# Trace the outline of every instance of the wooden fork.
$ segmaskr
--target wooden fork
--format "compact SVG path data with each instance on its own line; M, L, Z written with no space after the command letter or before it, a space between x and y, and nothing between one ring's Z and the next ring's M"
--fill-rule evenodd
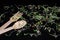
M15 15L10 18L10 20L0 27L0 30L2 30L6 28L7 26L13 22L17 21L22 15L22 14L18 11Z

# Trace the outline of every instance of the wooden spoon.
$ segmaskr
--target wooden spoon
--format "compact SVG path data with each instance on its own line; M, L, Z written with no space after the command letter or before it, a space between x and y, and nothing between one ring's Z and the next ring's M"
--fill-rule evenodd
M11 27L7 28L3 30L0 30L0 34L2 34L9 31L13 29L19 29L24 27L27 23L26 21L22 20L17 22Z

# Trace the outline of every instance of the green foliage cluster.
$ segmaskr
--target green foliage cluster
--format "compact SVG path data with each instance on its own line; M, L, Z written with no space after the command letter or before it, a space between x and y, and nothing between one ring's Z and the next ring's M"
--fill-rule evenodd
M3 9L5 10L9 10L13 11L9 14L11 15L15 15L11 13L16 10L17 7L17 9L17 10L23 13L23 16L18 20L22 20L23 19L27 21L28 22L26 26L24 27L27 29L28 29L33 30L31 31L38 33L36 34L40 34L43 28L43 30L48 30L46 31L50 34L56 34L56 31L60 31L60 20L59 22L60 18L60 15L59 17L60 13L60 7L54 6L52 7L44 5L20 5L16 6L16 8L14 6L6 6L8 7L4 6ZM0 15L0 24L3 20L4 23L4 20L6 17L5 13L1 14ZM17 36L20 32L20 30L17 30ZM50 32L53 31L53 33ZM9 16L9 18L10 18L10 17ZM3 19L2 20L2 18L3 18ZM30 28L31 28L32 29L30 29Z

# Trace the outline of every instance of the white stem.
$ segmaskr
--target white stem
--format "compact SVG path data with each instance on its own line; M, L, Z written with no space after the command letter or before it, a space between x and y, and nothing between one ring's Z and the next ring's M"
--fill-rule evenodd
M10 20L9 21L5 23L5 24L0 27L0 30L5 29L8 25L12 23Z
M13 29L13 27L10 27L3 30L0 30L0 35Z

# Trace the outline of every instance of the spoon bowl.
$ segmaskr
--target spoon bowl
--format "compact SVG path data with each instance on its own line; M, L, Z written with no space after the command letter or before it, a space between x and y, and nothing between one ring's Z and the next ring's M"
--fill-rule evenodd
M13 29L19 29L24 27L27 23L26 21L22 20L17 22L13 25Z

